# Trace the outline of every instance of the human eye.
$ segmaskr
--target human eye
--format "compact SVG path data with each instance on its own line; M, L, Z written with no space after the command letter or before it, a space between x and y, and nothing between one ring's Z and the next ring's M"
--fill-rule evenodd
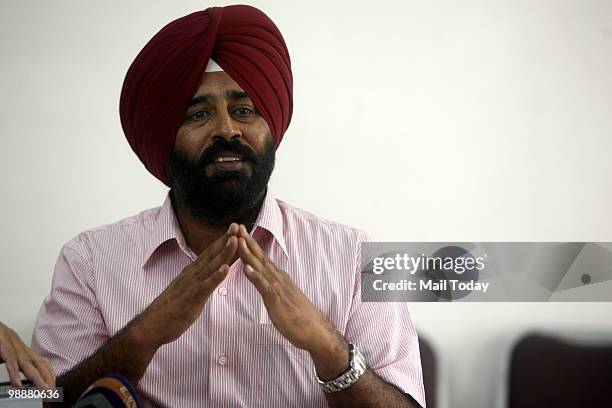
M205 110L198 110L189 115L188 114L187 120L190 121L199 121L205 119L209 116L209 112Z
M239 116L242 117L248 117L254 114L254 110L248 107L239 107L235 109L234 108L234 113Z

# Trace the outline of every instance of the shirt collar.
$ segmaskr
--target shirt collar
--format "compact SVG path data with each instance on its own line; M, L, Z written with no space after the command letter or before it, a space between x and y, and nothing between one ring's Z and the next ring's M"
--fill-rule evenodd
M159 247L167 241L174 239L182 250L190 257L194 257L193 251L188 246L185 240L177 217L173 208L169 190L163 204L158 212L146 241L141 265L144 267L148 261ZM289 257L283 232L283 217L277 201L268 186L260 211L256 219L252 233L257 228L261 228L268 231L272 235L287 257Z
M268 186L263 203L257 218L254 224L253 232L256 228L261 228L267 230L272 235L283 251L287 258L289 257L286 244L284 237L284 227L283 216L277 201L274 196L269 186Z
M175 214L171 200L170 191L168 191L163 204L154 220L149 234L145 242L145 248L141 264L144 267L150 258L161 245L167 241L174 239L186 254L190 256L190 251L183 236L179 221Z

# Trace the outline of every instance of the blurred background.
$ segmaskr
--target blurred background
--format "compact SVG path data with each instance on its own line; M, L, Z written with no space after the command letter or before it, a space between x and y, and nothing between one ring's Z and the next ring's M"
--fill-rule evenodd
M608 0L488 0L295 2L272 0L247 2L265 11L281 29L291 54L295 86L293 120L277 153L277 165L271 184L276 197L326 218L364 229L382 241L612 241L612 111L612 2ZM184 1L0 1L0 164L2 199L0 206L1 245L0 319L13 328L29 343L36 313L49 290L55 261L62 245L83 230L120 219L162 204L167 189L145 170L126 142L119 123L118 98L126 69L142 47L165 23L190 12L230 2ZM500 365L508 342L530 328L612 332L612 302L558 303L412 303L412 316L419 331L435 345L446 382L445 392L451 407L491 407L497 397ZM2 366L0 380L8 378Z

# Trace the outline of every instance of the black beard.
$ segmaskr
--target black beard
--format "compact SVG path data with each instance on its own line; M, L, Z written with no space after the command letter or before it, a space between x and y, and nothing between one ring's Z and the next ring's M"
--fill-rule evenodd
M267 185L274 168L275 160L275 144L270 134L266 138L264 152L260 157L249 147L236 140L228 141L224 139L218 139L202 153L199 159L192 161L174 148L170 157L169 168L172 199L186 209L192 217L203 223L213 226L225 226L232 222L236 222L254 215L258 212L265 196ZM239 154L251 165L252 171L250 177L243 171L229 171L217 172L210 177L206 175L205 167L213 161L213 157L220 152L233 152Z

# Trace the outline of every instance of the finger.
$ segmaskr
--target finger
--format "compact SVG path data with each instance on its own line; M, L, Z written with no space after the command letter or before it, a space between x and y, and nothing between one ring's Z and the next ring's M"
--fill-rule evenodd
M260 260L250 249L246 240L243 236L238 239L239 244L238 245L238 252L240 257L246 265L250 265L254 269L259 272L263 271L264 267L263 263Z
M48 376L44 378L48 379L47 383L53 388L56 386L56 377L55 372L50 362L47 358L42 358L43 362L47 368Z
M258 271L254 269L251 265L247 264L244 269L244 273L248 280L253 283L253 284L262 297L267 308L269 307L277 296L274 286Z
M260 267L256 264L252 264L253 268L261 272L271 281L284 281L284 276L273 263L269 260L264 252L255 239L246 232L246 228L242 225L240 227L240 238L244 239L247 245L248 250L257 258L262 267Z
M8 373L11 384L15 386L21 387L22 385L19 374L19 366L17 360L17 356L16 352L11 344L5 344L0 346L0 354L2 354L2 357L6 364L6 368Z
M209 294L226 278L229 271L229 267L227 264L223 264L216 270L203 282L202 287L203 291L207 294Z
M257 271L263 275L263 277L271 283L278 281L283 281L283 277L279 274L278 270L272 262L262 253L262 256L258 256L252 251L257 249L261 250L259 246L254 239L250 238L251 245L249 247L249 240L241 236L239 239L239 254L244 263L249 264Z
M35 367L40 374L45 384L49 387L53 386L54 378L53 374L49 369L48 361L44 358L33 352L31 352L30 357Z
M208 259L212 257L221 252L226 244L229 237L236 234L239 229L237 223L232 223L224 234L215 241L205 250L199 255L196 261L204 259Z
M236 260L238 256L237 252L238 248L238 239L234 236L230 236L221 252L211 259L207 267L210 273L215 271L224 264L230 265L234 261Z
M221 252L224 248L229 238L238 234L239 230L239 226L235 223L231 223L226 232L214 242L205 250L199 255L195 262L205 261L202 263L207 264L206 260L211 258Z
M221 248L220 252L210 258L205 260L195 261L197 266L194 270L194 275L199 282L202 283L212 275L219 267L225 263L230 264L234 262L237 258L237 238L234 236L229 236L223 247Z
M198 289L199 293L206 296L210 294L227 276L229 272L229 264L234 262L233 260L237 259L237 240L235 236L231 236L228 240L222 252L213 258L206 266L202 274L200 274L200 285Z
M265 254L259 245L251 235L247 231L244 225L240 225L239 233L239 237L244 238L247 243L250 250L254 255L260 259L265 258Z
M23 360L29 361L41 377L42 381L41 384L35 383L38 387L45 388L49 388L55 380L53 370L48 360L30 349L21 339L17 338L15 347L18 356L23 356Z
M37 387L42 388L50 388L48 384L45 383L41 374L29 358L29 356L20 359L19 364L21 370L29 380L31 380Z

